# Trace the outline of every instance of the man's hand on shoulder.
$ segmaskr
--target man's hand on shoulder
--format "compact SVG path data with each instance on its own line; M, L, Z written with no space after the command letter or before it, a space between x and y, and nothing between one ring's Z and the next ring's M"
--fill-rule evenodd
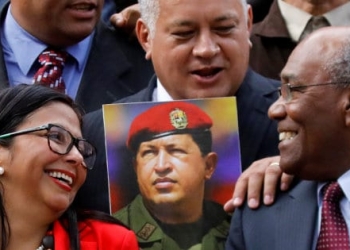
M241 206L247 197L248 206L253 209L258 208L260 204L260 196L263 189L263 201L265 205L270 205L274 202L275 194L279 184L282 191L288 190L293 180L293 176L283 173L279 165L280 156L275 156L273 157L269 157L256 161L247 169L243 172L236 183L232 198L224 204L224 210L227 212L233 212L235 208Z

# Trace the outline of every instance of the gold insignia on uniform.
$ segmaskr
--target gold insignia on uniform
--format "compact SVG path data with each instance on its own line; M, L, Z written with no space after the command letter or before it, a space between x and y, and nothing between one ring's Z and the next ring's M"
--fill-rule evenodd
M185 112L184 111L177 108L175 109L169 113L171 124L177 129L184 129L187 127L188 123L187 117Z
M149 223L146 223L137 234L137 236L143 239L144 240L148 240L148 239L152 234L155 230L156 228L157 227Z

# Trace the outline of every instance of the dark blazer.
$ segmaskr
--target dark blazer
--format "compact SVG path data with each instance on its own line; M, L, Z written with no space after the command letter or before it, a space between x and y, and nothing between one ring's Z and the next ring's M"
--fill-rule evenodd
M298 44L291 39L284 20L276 0L274 0L266 17L260 22L253 25L253 27L250 38L253 45L250 54L250 65L252 69L264 76L275 79L280 79L280 73L287 61L289 56L294 48Z
M301 181L293 187L290 191L278 194L275 203L270 206L261 205L258 209L252 210L245 205L241 208L235 210L232 220L228 239L226 243L226 250L257 250L255 249L264 250L308 250L313 249L313 243L317 222L318 207L317 204L317 183L310 181Z
M86 112L100 109L102 104L113 102L117 100L135 93L147 86L147 84L144 79L149 79L154 73L151 62L144 60L145 53L135 38L131 40L128 35L119 30L110 29L101 21L96 28L91 49L86 66L84 70L75 101L81 105ZM8 86L8 78L2 48L0 50L0 90ZM3 21L6 15L8 3L1 10L1 20Z
M241 158L243 171L254 161L269 156L278 155L278 136L276 123L268 118L267 113L269 106L277 99L278 95L276 90L279 85L279 82L263 77L249 69L244 80L236 94L237 99L238 115L239 132L241 148ZM106 202L108 199L108 193L103 193L103 189L108 190L105 147L102 111L100 110L88 114L84 117L83 136L98 148L98 152L95 167L88 175L87 180L81 190L81 193L87 193L92 200L83 200L89 203L95 199L95 203L90 203L99 206L96 201L97 197L101 202L103 195ZM151 101L153 92L156 86L156 76L153 76L147 88L132 96L119 100L118 103L139 102Z

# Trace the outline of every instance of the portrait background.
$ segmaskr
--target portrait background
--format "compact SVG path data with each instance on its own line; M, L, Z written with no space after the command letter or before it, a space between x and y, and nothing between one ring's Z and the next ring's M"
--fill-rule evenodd
M132 157L126 146L126 141L130 125L136 116L148 109L156 105L160 105L160 102L146 102L144 103L133 103L113 104L103 105L103 111L105 131L107 159L107 163L109 182L109 189L111 212L114 213L132 201L139 192L136 177L132 163ZM211 98L191 100L181 100L197 105L211 117L213 121L213 125L211 129L213 140L213 151L218 154L218 163L214 174L210 180L206 183L205 194L206 198L222 204L231 198L235 183L241 171L237 114L236 103L235 97L224 97L222 98ZM160 123L163 117L158 117Z

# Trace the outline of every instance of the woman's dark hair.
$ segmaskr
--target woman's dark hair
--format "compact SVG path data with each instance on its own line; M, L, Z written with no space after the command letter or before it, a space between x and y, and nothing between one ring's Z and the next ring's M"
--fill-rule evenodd
M81 126L82 120L82 111L76 103L68 96L62 93L60 93L52 89L38 85L28 85L22 84L14 87L5 89L0 92L0 135L3 134L12 132L32 113L41 107L52 102L60 102L68 105L75 111L79 119ZM0 140L0 146L7 146L10 142L12 138Z
M7 133L14 132L21 123L30 115L38 109L50 103L55 102L63 103L69 106L74 110L78 117L80 122L80 126L82 126L82 118L83 112L75 102L68 96L62 93L60 93L52 89L38 85L28 85L23 84L0 91L0 135ZM3 200L2 194L0 192L0 222L1 242L0 249L5 250L10 236L10 226L9 226ZM6 139L0 139L0 145L3 147L10 147L13 138L8 138ZM70 239L76 236L70 235ZM2 190L4 189L0 183ZM77 249L76 247L71 249Z

